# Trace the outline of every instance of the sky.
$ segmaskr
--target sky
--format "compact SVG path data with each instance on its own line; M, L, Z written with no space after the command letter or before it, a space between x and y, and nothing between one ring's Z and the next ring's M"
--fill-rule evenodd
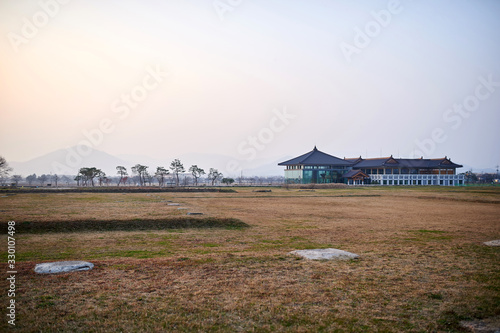
M381 156L434 158L446 156L456 163L483 168L495 168L500 161L500 2L493 0L418 1L284 0L102 1L94 0L1 0L0 6L0 155L11 161L24 161L64 148L86 145L113 155L138 154L168 161L183 154L208 154L229 156L235 162L227 167L226 174L253 161L268 161L305 154L314 147L338 157L377 157Z

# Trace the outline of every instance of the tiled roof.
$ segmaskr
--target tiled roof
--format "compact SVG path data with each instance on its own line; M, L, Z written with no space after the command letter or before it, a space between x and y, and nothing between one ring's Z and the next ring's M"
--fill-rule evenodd
M320 151L315 147L312 151L292 159L279 163L278 165L325 165L348 166L352 166L353 163L336 157L325 153Z
M312 151L292 159L279 163L280 166L293 165L322 165L345 166L351 166L356 169L365 168L380 168L384 167L407 168L426 168L430 169L437 168L446 168L450 169L464 167L461 165L453 163L448 157L433 159L406 159L387 157L364 159L360 157L356 158L346 158L342 159L325 153L320 151L315 147Z
M398 159L390 157L388 158L383 158L369 159L363 160L355 164L353 167L358 168L369 168L388 167L415 168L459 168L464 166L452 162L447 157L438 159Z
M381 167L386 166L387 162L392 158L390 157L386 157L384 158L379 158L365 159L360 161L354 165L354 167L359 168L366 168ZM393 165L395 164L390 164Z
M351 170L349 171L342 176L345 178L350 178L356 176L358 174L362 174L364 177L369 178L369 176L359 170Z

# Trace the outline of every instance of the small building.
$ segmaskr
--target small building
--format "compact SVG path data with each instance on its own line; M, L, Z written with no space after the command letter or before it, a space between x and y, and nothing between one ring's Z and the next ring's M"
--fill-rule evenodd
M345 174L344 177L347 181L347 184L352 185L359 185L370 184L370 176L366 174L362 171L358 169L352 169Z
M343 183L353 185L373 184L386 185L432 185L455 186L464 184L464 176L456 174L456 169L463 166L453 163L448 157L433 159L402 159L391 156L387 157L364 159L360 157L356 158L339 158L320 151L315 146L312 151L289 160L277 164L285 167L285 182L292 183L306 184L313 183Z

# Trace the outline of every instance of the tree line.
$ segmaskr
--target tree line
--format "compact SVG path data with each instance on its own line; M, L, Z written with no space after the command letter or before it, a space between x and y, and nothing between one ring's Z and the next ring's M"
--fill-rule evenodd
M9 182L17 187L20 183L24 182L31 186L37 185L42 186L48 185L57 187L61 184L68 186L72 183L83 187L104 186L108 186L116 184L116 186L151 186L156 185L161 187L168 186L184 186L191 185L198 186L202 180L206 183L213 186L221 183L226 185L230 185L236 182L234 178L226 177L216 168L210 168L208 173L197 165L192 165L186 170L182 162L178 159L174 159L170 164L168 169L162 166L158 166L154 172L149 170L148 166L140 164L133 165L129 170L124 166L116 166L116 175L108 175L100 169L93 167L86 167L80 168L77 176L61 175L33 174L26 177L19 175L8 176L12 170L5 159L0 156L0 184L5 185ZM244 177L242 176L237 178L239 184L256 185L260 185L283 182L283 177Z

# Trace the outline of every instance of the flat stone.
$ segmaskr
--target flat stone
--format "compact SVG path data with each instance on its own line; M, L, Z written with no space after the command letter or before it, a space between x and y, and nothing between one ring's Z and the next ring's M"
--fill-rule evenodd
M203 213L197 212L188 212L187 215L203 215Z
M180 206L180 204L178 203L169 203L166 205L171 206Z
M500 246L500 240L493 240L491 241L485 242L482 244L489 246Z
M316 260L346 260L355 259L359 258L359 255L345 251L331 248L325 249L319 249L301 250L297 250L290 252L290 254L299 256L303 257L307 259Z
M189 208L185 207L180 207L176 209L180 210L186 210Z
M461 320L460 325L465 328L472 332L477 333L496 333L500 332L500 316L495 317L483 319L484 320L462 321Z
M45 263L37 264L35 267L35 272L42 274L51 274L68 272L81 271L91 270L94 266L92 263L83 261L61 261L59 262Z

